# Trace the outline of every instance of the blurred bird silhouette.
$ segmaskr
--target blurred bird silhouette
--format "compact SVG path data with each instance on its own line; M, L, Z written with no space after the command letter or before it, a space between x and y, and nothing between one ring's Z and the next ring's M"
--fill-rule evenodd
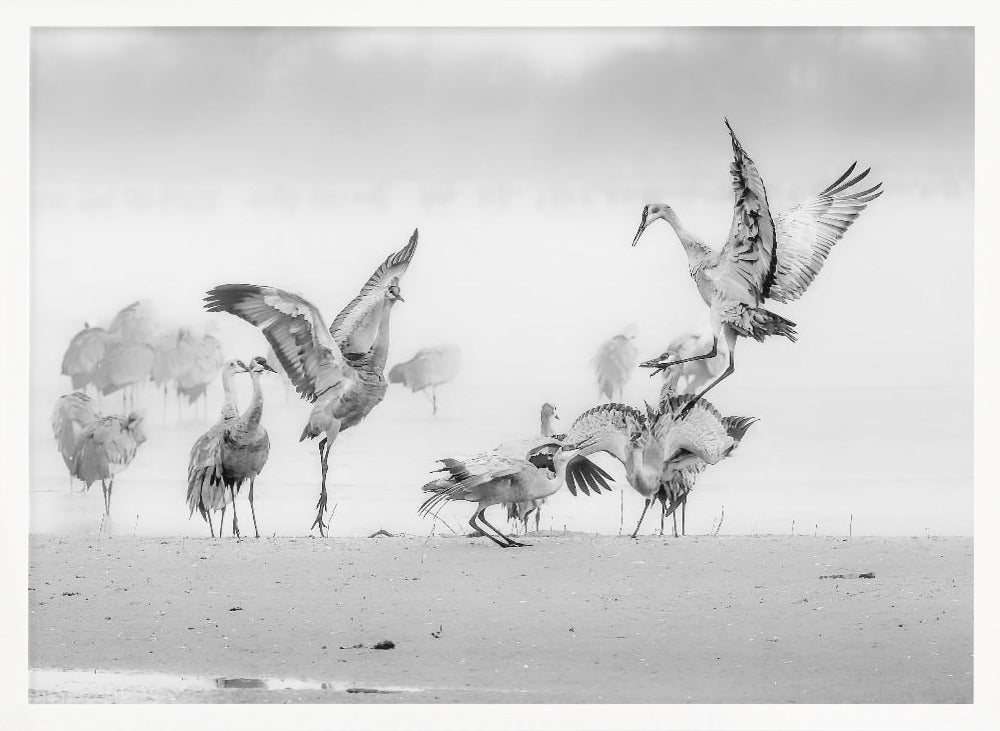
M175 379L177 393L186 398L189 405L195 405L196 414L199 400L207 410L207 401L206 394L208 386L214 381L226 359L220 342L212 335L206 332L200 340L194 342L190 357L186 362L186 367Z
M388 382L403 384L413 392L422 392L427 395L432 405L432 413L436 416L437 410L436 387L450 381L457 375L460 361L460 349L452 344L421 349L409 360L395 365L389 370Z
M704 302L711 309L712 345L708 352L678 360L653 359L640 365L661 370L694 360L714 358L717 354L719 336L727 345L728 363L724 372L696 394L700 398L735 371L734 351L737 337L752 337L759 341L773 335L783 336L794 342L797 336L794 323L762 307L767 299L788 303L800 297L822 268L831 250L871 201L882 194L881 183L861 191L850 189L868 176L870 168L852 177L857 163L852 164L840 177L814 197L772 218L763 181L754 163L740 143L727 120L734 156L730 169L735 198L732 222L728 237L721 250L714 250L685 229L670 206L660 203L645 205L639 228L633 240L634 247L648 226L659 218L670 224L687 254L690 273ZM686 403L688 411L694 407L696 399Z
M616 335L602 344L593 358L592 362L596 375L599 393L610 401L623 399L624 388L638 365L638 352L634 344L636 333L635 326L630 326L623 333Z
M110 346L97 368L94 377L94 383L100 394L105 396L120 391L122 392L122 413L135 406L135 389L150 380L155 354L152 346L141 342L117 342Z
M273 371L265 358L255 357L248 366L239 360L231 360L222 367L224 401L219 420L195 442L190 453L188 477L187 502L191 516L196 509L209 525L211 536L215 537L211 516L212 512L221 511L218 537L222 537L224 516L227 504L233 503L233 536L240 538L235 499L244 482L249 481L249 497L256 537L260 538L254 504L254 486L256 477L266 464L269 453L269 437L261 422L263 410L263 397L259 378L264 371ZM246 412L240 415L236 401L234 378L237 373L251 374L253 393Z
M101 416L93 399L80 391L58 397L51 418L51 425L58 449L70 474L70 490L72 488L74 456L84 429Z
M151 371L151 377L157 387L163 390L163 417L165 423L167 414L168 388L174 384L178 402L178 419L180 415L180 392L176 390L177 379L191 368L195 358L196 341L189 329L183 327L162 334L153 340L154 359Z
M211 312L226 311L260 328L301 396L314 404L299 441L323 436L318 446L321 472L321 493L316 505L317 513L313 525L324 536L329 453L339 433L361 422L384 397L387 387L384 371L388 350L390 315L395 302L402 300L399 284L417 248L418 230L414 231L406 246L389 256L374 272L357 295L337 316L328 330L320 311L306 299L275 287L246 284L219 285L207 293L205 308Z
M146 441L142 415L132 411L127 417L105 416L96 418L82 430L72 459L71 474L85 483L87 491L95 481L101 481L105 507L102 529L110 519L112 494L115 477L131 464L140 445Z
M690 357L711 349L712 335L700 335L693 333L687 333L676 338L670 343L666 351L655 360L664 362L672 360L681 361L680 365L663 370L664 381L661 393L666 392L678 395L697 393L723 371L726 363L727 353L720 350L714 358L689 360Z
M84 328L73 337L63 357L61 369L62 375L70 376L73 389L85 389L92 385L98 365L105 356L108 349L116 340L115 336L103 328L99 327L92 327L86 322Z

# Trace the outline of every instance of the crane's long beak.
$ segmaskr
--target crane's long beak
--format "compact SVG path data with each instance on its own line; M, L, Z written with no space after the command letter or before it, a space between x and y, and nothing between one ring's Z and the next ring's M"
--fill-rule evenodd
M261 361L260 363L265 370L275 373L277 373L278 372L265 361Z
M633 247L636 246L645 229L647 225L644 219L640 225L634 238L632 244Z

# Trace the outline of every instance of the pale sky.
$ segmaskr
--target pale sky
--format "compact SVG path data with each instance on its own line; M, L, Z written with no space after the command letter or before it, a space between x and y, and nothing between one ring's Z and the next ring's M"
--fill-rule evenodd
M414 227L421 228L421 247L402 286L407 300L393 318L393 359L404 359L422 345L450 340L463 346L469 364L532 360L542 369L586 361L599 342L632 322L639 326L642 356L656 355L677 333L704 328L708 316L687 274L683 251L665 224L650 230L637 250L629 247L643 204L669 201L689 228L720 247L731 223L730 147L722 118L728 117L761 171L776 211L819 191L858 159L887 190L850 231L803 300L774 310L799 323L800 343L741 344L740 370L747 383L782 382L823 386L972 385L973 34L963 29L222 29L214 29L39 29L32 34L31 94L33 347L40 374L57 371L64 346L85 320L105 324L119 307L141 296L152 300L170 322L205 323L199 299L213 284L243 280L300 291L332 318L384 256L403 245ZM234 318L214 316L225 337L243 349L255 333Z

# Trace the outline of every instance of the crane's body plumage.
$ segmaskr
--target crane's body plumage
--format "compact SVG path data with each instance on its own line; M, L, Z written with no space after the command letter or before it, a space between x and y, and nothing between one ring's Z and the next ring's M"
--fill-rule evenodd
M631 330L614 336L602 344L592 359L600 394L609 401L622 400L624 388L638 364L638 351L634 343L635 333Z
M358 294L337 316L328 330L319 309L305 298L274 287L245 284L220 285L209 291L205 304L207 310L229 312L260 328L298 394L313 405L299 441L323 436L319 444L322 480L314 526L323 536L327 496L326 484L329 453L338 433L360 423L385 396L387 386L384 369L388 353L389 327L392 306L400 299L399 279L406 271L417 247L418 233L416 229L405 247L388 257L375 271Z
M764 184L755 164L744 149L727 121L734 157L730 169L735 197L732 225L725 244L717 252L685 229L669 205L652 203L644 208L640 225L633 241L634 246L650 223L660 217L671 225L687 254L690 274L703 300L710 309L713 344L710 351L693 359L715 358L719 335L723 337L728 349L728 366L722 374L697 394L702 396L734 371L734 350L737 337L751 337L759 341L773 335L783 336L794 342L797 336L794 323L762 307L767 298L786 303L801 296L820 270L831 249L871 201L881 195L881 183L861 191L851 189L868 175L869 169L853 176L856 163L819 194L782 214L772 217ZM682 360L665 361L657 357L640 365L661 370L686 362Z
M388 375L388 383L399 383L409 388L412 393L421 392L429 393L432 406L432 414L437 414L436 387L452 380L457 374L461 357L459 348L451 345L442 345L433 347L423 348L407 361L398 363L391 368Z
M51 422L53 434L57 442L58 449L67 468L70 472L72 477L75 454L85 427L101 417L94 401L85 393L78 391L60 397L57 401L52 413Z
M547 402L541 406L540 415L540 435L523 439L505 442L497 447L496 451L509 456L518 457L543 447L555 435L554 420L559 419L556 406ZM508 519L523 522L525 533L527 533L528 520L531 515L535 516L536 532L540 528L541 507L547 499L543 497L524 501L510 502L506 503ZM563 436L557 436L556 440L561 440ZM557 449L551 449L552 454Z
M72 460L71 475L84 482L87 489L95 482L101 481L105 506L104 521L110 520L111 498L115 477L132 463L139 447L146 441L142 415L132 411L127 417L113 416L99 416L91 421L81 432Z

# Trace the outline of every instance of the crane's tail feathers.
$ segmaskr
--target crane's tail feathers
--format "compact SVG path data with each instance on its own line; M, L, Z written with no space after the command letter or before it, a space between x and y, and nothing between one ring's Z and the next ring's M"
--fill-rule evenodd
M736 317L726 319L726 323L744 337L751 337L758 341L763 341L766 337L775 335L785 337L793 342L797 341L796 323L762 308L756 308L744 307Z
M722 419L723 425L727 433L735 442L739 443L745 435L749 428L759 420L755 417L735 416L729 416Z
M453 481L453 477L437 479L426 484L422 487L422 491L432 493L430 497L425 500L418 509L418 516L425 517L446 501L461 499L464 495L465 491L461 483Z
M615 481L607 472L587 458L582 456L576 456L567 464L565 480L567 487L572 495L577 496L577 488L585 495L590 495L590 489L597 495L603 489L610 492L612 488L608 483Z

